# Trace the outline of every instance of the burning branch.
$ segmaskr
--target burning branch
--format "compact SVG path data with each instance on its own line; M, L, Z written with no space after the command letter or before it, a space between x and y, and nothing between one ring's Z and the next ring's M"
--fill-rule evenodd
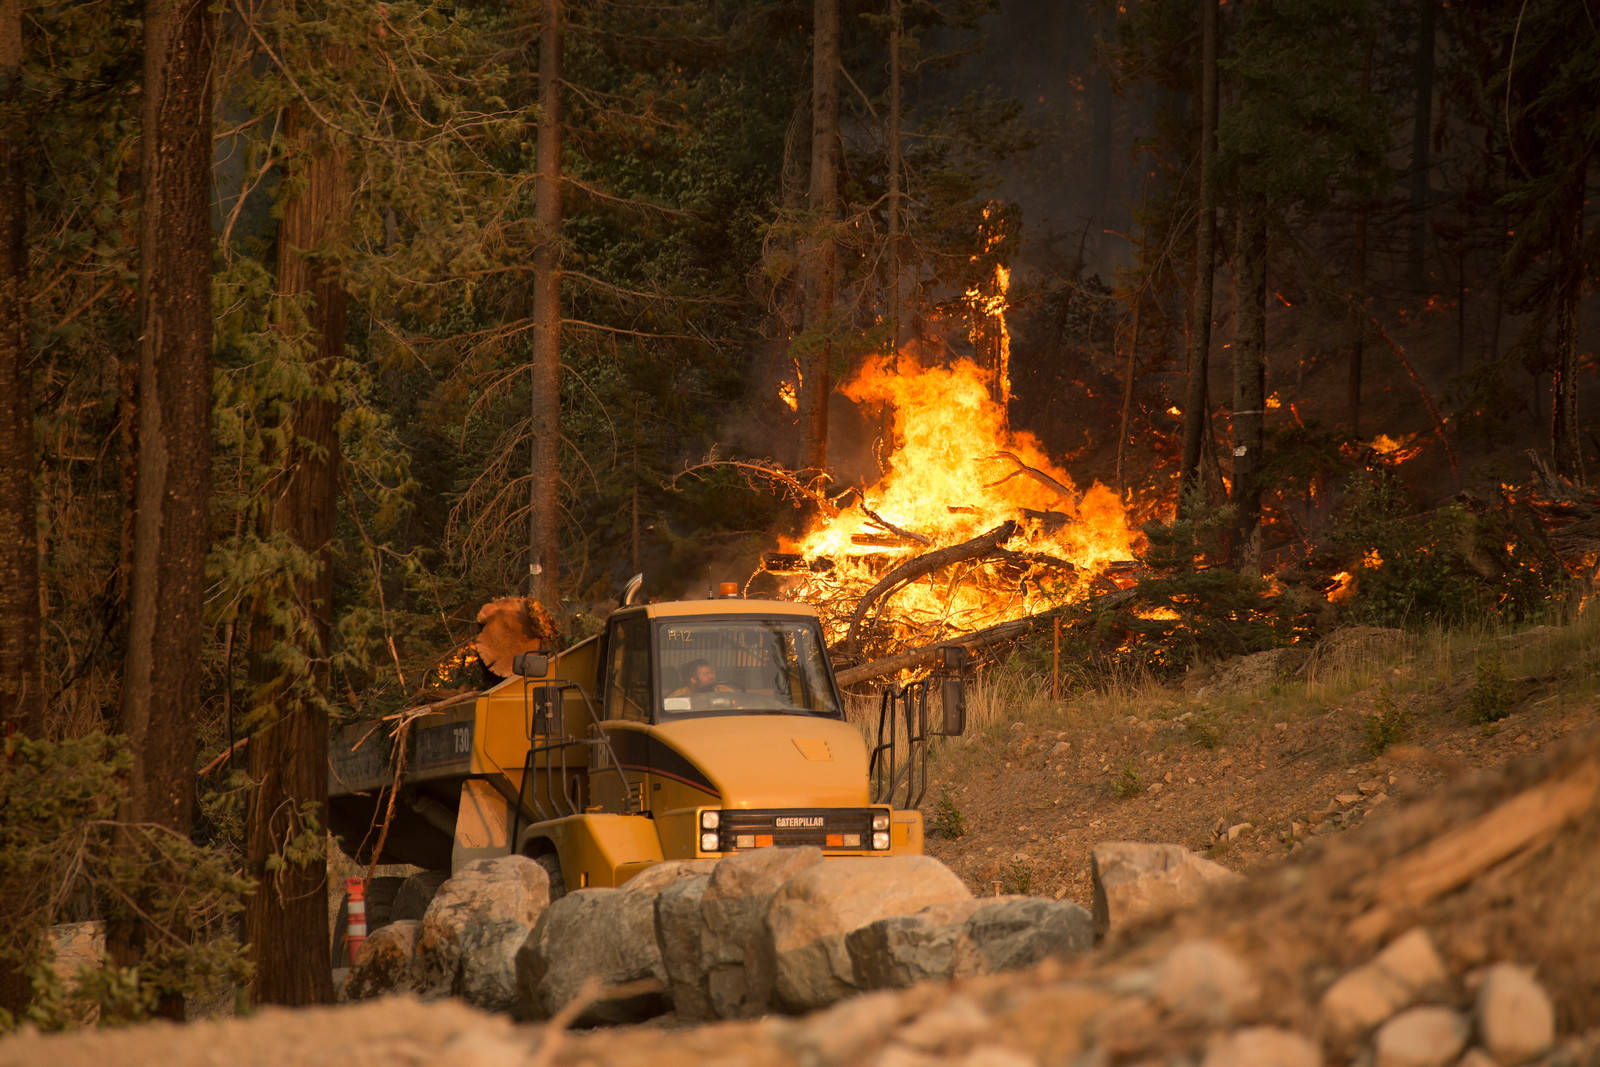
M853 658L858 654L858 632L862 621L873 605L890 591L917 578L956 563L988 555L1013 536L1017 528L1016 521L1009 520L971 540L918 556L894 568L860 598L852 615L844 643L847 655Z
M863 498L860 503L861 511L876 524L896 535L905 539L927 546L931 546L932 542L929 538L917 533L900 528L882 517L868 506Z
M1011 452L1002 450L993 454L990 458L1001 458L1008 459L1014 463L1017 469L999 480L986 484L984 488L992 488L1020 475L1024 475L1033 479L1060 494L1064 499L1073 500L1078 496L1076 491L1045 472L1027 464Z
M777 486L782 493L797 505L807 502L811 503L830 519L838 515L840 509L837 499L831 501L821 489L830 479L826 473L818 474L808 482L802 481L800 475L781 466L774 461L742 461L717 458L714 453L699 463L687 466L672 478L668 486L675 489L679 480L686 475L703 476L703 471L719 468L730 468L740 471L752 485L756 478L764 479ZM846 493L856 491L850 488Z

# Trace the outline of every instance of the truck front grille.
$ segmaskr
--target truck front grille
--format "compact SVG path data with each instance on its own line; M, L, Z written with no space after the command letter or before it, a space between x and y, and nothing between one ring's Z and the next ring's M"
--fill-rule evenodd
M724 809L720 814L720 824L717 831L721 851L733 851L757 847L814 846L830 851L872 851L874 809Z

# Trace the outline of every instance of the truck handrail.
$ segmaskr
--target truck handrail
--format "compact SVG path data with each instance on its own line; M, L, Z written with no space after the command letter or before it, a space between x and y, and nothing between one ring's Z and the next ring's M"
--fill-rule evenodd
M873 803L892 803L902 784L905 788L905 803L897 806L910 809L918 806L926 793L928 781L927 754L928 730L928 694L931 678L924 678L899 687L886 687L881 694L876 744L869 754L869 778ZM905 723L905 763L899 766L897 757L899 716L897 710L903 712Z
M524 689L524 711L525 735L530 743L524 762L517 807L513 815L509 839L515 843L523 810L530 807L541 821L579 813L581 797L573 798L566 753L570 746L604 746L609 759L609 768L617 774L622 784L624 796L633 796L633 785L628 779L589 695L579 683L557 678L536 683L530 679ZM564 713L560 714L561 732L557 737L548 727L558 714L550 708L564 709L566 692L570 690L577 692L594 727L594 738L571 737L566 734ZM547 759L545 779L545 796L542 803L536 791L531 789L538 756L545 753L558 753L561 790L559 804L553 788L552 770ZM539 714L533 707L533 691L536 687L546 705L544 736L551 739L537 743Z

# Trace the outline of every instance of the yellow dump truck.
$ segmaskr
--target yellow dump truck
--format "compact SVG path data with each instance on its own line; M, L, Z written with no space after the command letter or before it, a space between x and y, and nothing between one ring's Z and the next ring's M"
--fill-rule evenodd
M909 686L888 687L878 703L877 741L870 749L858 727L847 721L815 608L803 604L732 597L622 607L610 616L602 632L561 652L526 652L516 658L516 674L460 708L417 720L396 738L357 724L335 732L331 746L330 823L348 851L359 859L451 870L475 859L518 853L538 859L564 889L616 885L664 859L714 857L760 847L814 845L830 856L872 857L921 852L924 828L916 805L926 784L926 742L930 736L962 733L965 715L956 647L933 675Z

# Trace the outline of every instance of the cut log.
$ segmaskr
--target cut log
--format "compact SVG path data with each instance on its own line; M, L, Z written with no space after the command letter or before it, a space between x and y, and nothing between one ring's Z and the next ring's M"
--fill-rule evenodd
M860 598L852 616L844 643L845 652L852 658L857 654L860 624L875 603L897 587L955 563L982 557L992 552L1015 533L1017 526L1016 521L1008 520L991 530L968 541L920 555L894 568Z

